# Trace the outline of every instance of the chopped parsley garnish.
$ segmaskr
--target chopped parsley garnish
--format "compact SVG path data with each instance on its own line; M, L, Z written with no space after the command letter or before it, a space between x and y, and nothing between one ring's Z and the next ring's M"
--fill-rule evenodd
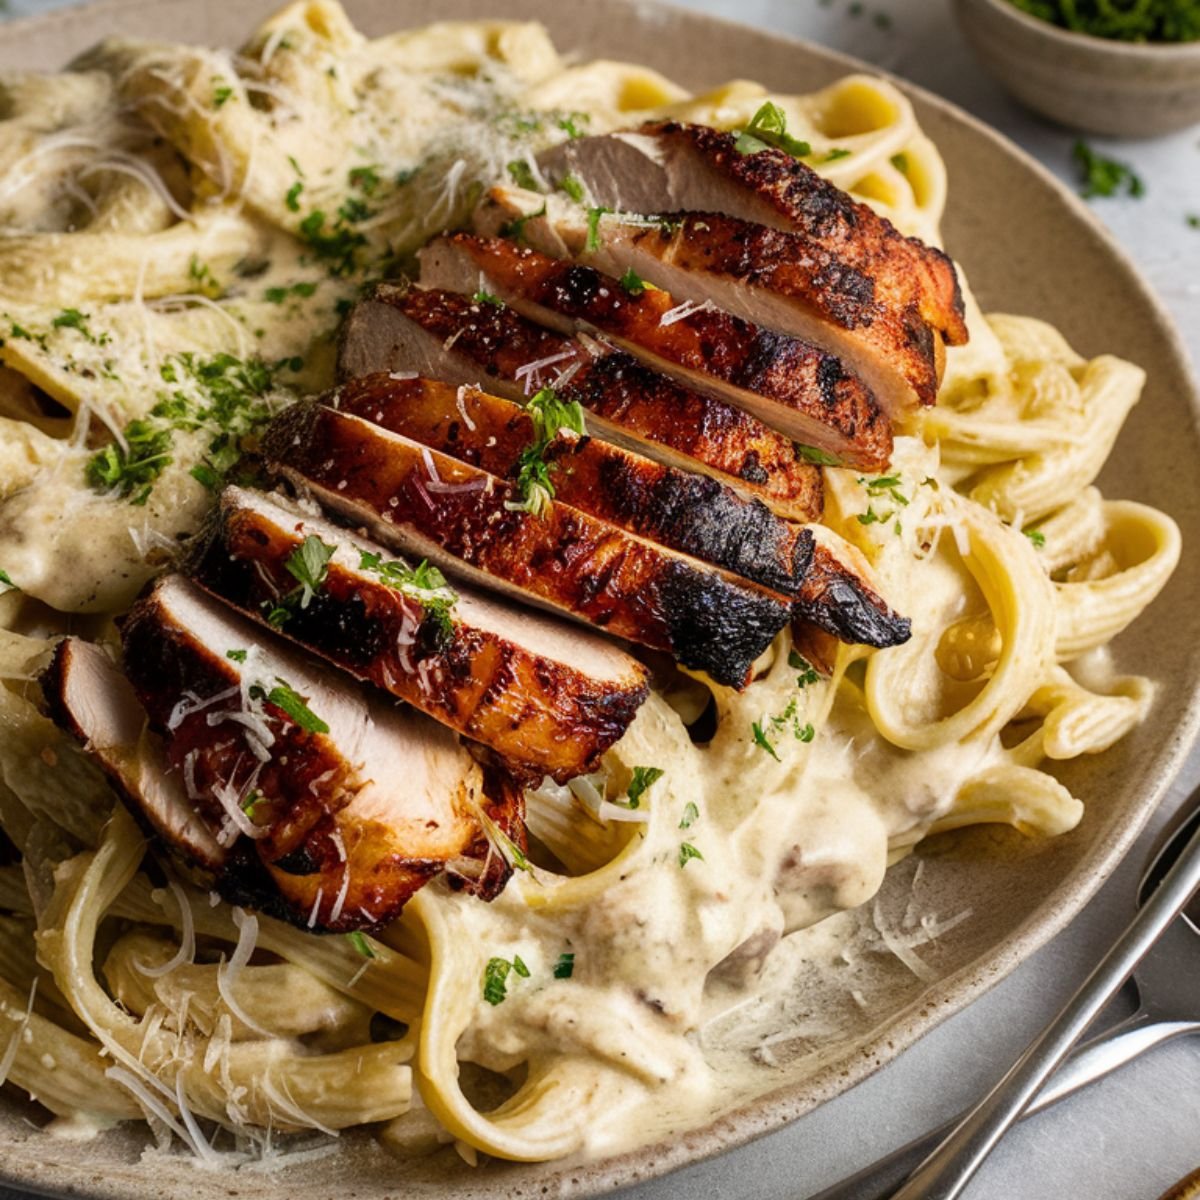
M537 180L528 161L520 158L507 163L506 169L516 185L524 190L533 191L539 191Z
M299 198L304 190L305 184L300 180L296 180L289 188L285 196L285 204L289 211L297 214L300 210Z
M209 465L205 463L200 463L190 468L189 475L208 490L215 493L220 490L224 482L222 475Z
M557 979L567 979L572 977L575 963L575 954L572 952L562 952L559 956L553 969L553 976Z
M307 535L302 544L289 556L284 565L286 569L299 583L298 605L302 609L306 609L323 584L328 574L328 565L336 550L334 546L328 545L315 535Z
M371 165L352 168L347 175L350 186L359 190L368 197L372 196L382 181L376 166Z
M656 767L650 767L634 766L633 775L627 791L629 809L636 809L640 807L641 798L649 789L652 785L664 775L664 770Z
M496 957L490 958L484 970L483 995L486 1002L494 1006L503 1002L507 996L508 979L511 972L522 978L530 978L530 971L519 955L514 955L512 960Z
M171 452L173 441L170 427L137 418L129 423L123 432L125 446L113 442L95 453L85 466L85 479L92 488L99 491L115 491L118 496L137 506L145 505L159 475L174 460Z
M810 722L801 722L799 714L799 699L794 695L780 714L765 717L760 722L753 722L751 726L754 744L768 753L777 761L781 761L773 740L789 729L796 740L806 744L814 741L816 730ZM797 678L797 688L802 690L820 677L810 668ZM806 662L796 655L800 664ZM795 665L789 655L789 665Z
M452 609L457 600L457 595L449 586L443 574L425 559L414 568L401 561L385 561L379 553L360 551L359 569L374 574L387 586L417 601L421 606L426 619L434 622L438 630L440 640L444 643L453 637Z
M240 663L245 663L249 652L245 649L230 649L226 651L226 657L231 660Z
M317 289L317 284L310 281L302 281L290 285L269 287L264 292L264 298L269 302L275 304L281 304L290 296L309 298L314 295Z
M585 196L585 190L581 181L573 175L569 174L562 178L559 184L559 188L577 203L583 204Z
M220 297L224 289L207 264L202 263L197 256L192 255L189 265L189 278L194 285L194 291L212 298Z
M110 341L110 337L106 332L96 337L89 328L90 315L86 314L75 308L66 308L53 318L51 324L53 328L58 329L70 328L76 331L88 341L96 345L104 345Z
M868 493L872 497L888 496L896 503L905 507L910 500L899 491L902 482L901 475L898 473L869 480L864 477L860 477L858 482L866 488Z
M521 497L520 502L506 501L504 506L511 511L525 511L535 516L543 516L555 494L551 476L558 464L546 462L545 455L551 443L563 429L585 437L586 429L582 406L576 401L565 403L559 399L553 388L542 388L528 401L526 409L533 422L534 438L521 452L517 461L516 487Z
M327 215L320 209L312 210L300 223L298 234L318 260L326 263L331 274L339 277L353 274L358 268L358 251L368 244L363 234L350 226L370 215L370 210L360 201L351 197L340 205L335 220L327 224Z
M1040 529L1029 529L1023 531L1025 535L1038 551L1045 548L1046 542L1045 534Z
M94 453L85 467L85 480L97 491L112 491L136 505L145 504L158 477L173 460L174 433L201 431L210 435L203 462L192 469L192 477L214 491L242 454L242 441L259 430L274 414L265 397L274 388L272 369L259 359L242 360L222 352L204 360L191 352L170 356L160 364L160 376L166 384L178 385L174 390L157 392L157 402L146 417L133 420L123 430L125 446L115 442Z
M363 221L372 216L373 212L365 202L357 197L347 197L339 206L337 214L340 222L355 223Z
M795 448L798 455L803 461L815 465L837 467L841 465L841 461L837 456L818 448L795 442Z
M798 159L812 154L811 144L787 134L787 121L785 112L771 101L767 101L757 111L739 134L735 143L735 150L742 155L754 154L770 148L779 149Z
M219 109L225 105L234 95L234 90L232 86L224 83L218 82L219 77L214 77L213 105L215 109Z
M1073 157L1078 169L1081 185L1080 194L1086 199L1101 197L1112 197L1124 194L1134 198L1141 198L1145 193L1145 186L1142 180L1130 166L1096 153L1084 140L1078 140L1073 147Z
M276 677L276 686L268 690L257 684L251 687L249 693L252 698L265 700L285 713L296 724L307 733L329 733L329 726L310 709L302 697L282 678Z
M852 155L853 151L845 148L831 148L822 161L826 163L833 162Z
M360 931L355 930L350 932L345 935L347 939L359 955L367 959L374 959L375 955L365 935Z
M1185 217L1185 222L1190 229L1200 229L1200 214L1187 214Z
M260 790L253 789L242 803L241 807L243 812L253 821L256 807L266 799Z
M907 175L909 168L909 161L907 155L903 153L898 153L892 156L890 160L892 165L903 174Z
M499 232L502 237L511 238L518 242L522 241L524 237L524 226L530 220L536 219L546 215L546 205L544 201L542 205L536 212L531 212L514 218L502 225Z
M693 802L688 802L685 807L678 826L681 829L687 829L691 827L699 817L699 811L697 805Z
M557 119L556 123L560 129L564 130L570 138L574 139L584 136L578 126L590 123L590 114L579 112L573 112Z
M43 351L47 350L47 339L45 334L36 334L32 333L14 321L10 323L10 338L18 340L27 340L35 342Z
M796 686L801 689L819 682L821 677L814 667L801 655L793 649L788 654L788 666L801 673L797 676Z
M898 536L902 531L901 523L897 518L898 511L910 503L909 498L900 491L901 477L898 473L873 479L859 477L858 482L865 487L870 501L865 512L857 515L858 522L863 525L884 524L895 519L894 531ZM884 511L876 511L875 504L878 500L890 501L892 507Z
M505 307L504 302L497 296L480 287L472 296L473 302L477 304L488 304L500 308Z
M594 206L587 209L587 234L585 244L585 252L591 252L596 250L600 247L599 230L599 224L602 216L610 213L611 209L601 206Z
M753 722L751 726L754 743L760 748L764 750L773 758L778 762L781 761L777 752L773 744L767 737L763 729L761 722Z
M680 845L678 856L678 864L681 869L685 868L690 860L694 859L704 861L704 856L695 846L687 842L685 842Z
M21 590L12 580L6 571L0 568L0 585L5 591L12 590ZM1 590L0 594L4 594Z
M619 281L623 289L632 296L640 296L647 290L658 290L641 278L631 266L621 277Z
M498 849L505 861L514 869L533 875L533 867L523 850L506 832L493 822L485 823L485 829L489 838Z

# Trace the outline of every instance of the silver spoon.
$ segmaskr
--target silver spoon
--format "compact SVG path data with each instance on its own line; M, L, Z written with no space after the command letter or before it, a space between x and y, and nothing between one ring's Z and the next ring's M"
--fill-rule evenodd
M1016 1120L1042 1110L1168 1040L1200 1030L1200 971L1180 971L1179 964L1197 955L1200 930L1200 895L1171 923L1148 951L1133 977L1139 1002L1135 1013L1073 1050L1016 1116ZM895 1192L897 1187L928 1159L931 1153L978 1110L949 1121L810 1199L815 1200L908 1200L909 1196L930 1200L955 1197L1013 1118L1002 1126L954 1191ZM1149 861L1138 888L1138 904L1147 907L1147 901L1187 850L1197 859L1197 834L1200 829L1200 793L1199 789L1180 807L1180 814ZM1062 1015L1073 1012L1102 969L1098 968ZM1037 1046L1050 1036L1053 1025L1025 1054L1009 1076L1013 1076ZM1119 987L1122 976L1113 980L1092 1013ZM1092 1019L1079 1013L1075 1037ZM1200 868L1190 873L1200 881ZM1194 883L1182 902L1196 889ZM1103 967L1118 949L1114 947Z

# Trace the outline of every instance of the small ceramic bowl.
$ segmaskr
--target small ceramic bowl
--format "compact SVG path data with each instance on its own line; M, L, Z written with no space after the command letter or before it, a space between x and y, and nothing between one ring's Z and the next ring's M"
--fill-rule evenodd
M1166 134L1200 122L1200 41L1181 43L1130 43L1071 32L1023 12L1007 0L953 0L957 17L970 44L988 71L1017 98L1033 110L1071 128L1102 135L1144 137Z

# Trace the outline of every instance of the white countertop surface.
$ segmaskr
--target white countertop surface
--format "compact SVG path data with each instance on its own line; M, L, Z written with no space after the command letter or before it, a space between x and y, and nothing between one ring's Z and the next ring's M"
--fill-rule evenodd
M1069 928L987 995L945 1023L874 1077L782 1131L719 1158L620 1194L627 1200L661 1200L701 1196L724 1200L801 1200L938 1123L983 1094L1083 979L1133 913L1133 889L1156 831L1200 780L1200 756L1194 753L1149 830L1108 884ZM1200 1163L1200 1037L1172 1042L1010 1132L963 1196L972 1200L1153 1200ZM687 0L684 6L814 41L862 58L947 97L1008 135L1074 187L1072 135L1024 112L979 67L960 37L944 0ZM1143 199L1095 199L1091 204L1158 290L1183 332L1194 362L1200 361L1200 230L1187 225L1188 213L1200 214L1200 133L1197 129L1144 143L1089 138L1095 148L1134 167L1147 185ZM8 0L0 5L4 14L21 15L61 6L73 0ZM1194 961L1180 963L1180 970L1200 971L1200 940L1197 936ZM0 1200L19 1200L17 1194L0 1188Z

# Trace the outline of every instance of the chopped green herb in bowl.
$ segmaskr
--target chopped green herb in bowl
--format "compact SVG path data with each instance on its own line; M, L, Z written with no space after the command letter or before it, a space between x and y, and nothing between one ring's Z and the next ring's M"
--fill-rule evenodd
M1074 130L1119 137L1150 137L1183 129L1200 122L1200 0L951 0L968 43L991 74L1019 100L1034 111Z
M1132 42L1184 42L1200 39L1200 0L1008 0L1019 9L1040 19L1077 33Z

